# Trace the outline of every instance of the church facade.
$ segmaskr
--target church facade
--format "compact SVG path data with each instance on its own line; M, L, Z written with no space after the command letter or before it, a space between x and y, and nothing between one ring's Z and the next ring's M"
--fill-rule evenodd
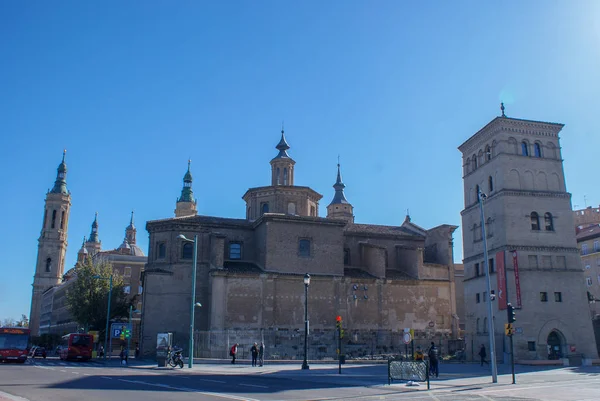
M307 301L311 336L334 330L336 316L342 316L344 329L350 333L360 331L400 333L407 328L413 329L414 335L425 340L456 338L458 331L454 279L452 235L457 226L441 225L427 230L413 223L408 215L402 224L386 226L354 223L354 206L346 199L339 163L335 181L333 198L327 207L327 217L319 217L319 204L323 196L309 187L296 185L294 177L296 163L288 153L290 148L282 130L276 156L271 160L270 185L248 189L243 196L246 218L240 219L198 215L192 188L192 178L189 163L181 196L177 201L175 217L146 222L149 235L148 263L144 273L142 352L147 356L155 353L157 333L173 332L176 344L186 344L189 338L191 294L194 284L198 306L195 313L194 331L214 334L196 344L195 356L225 356L230 342L251 343L262 338L228 337L227 341L215 338L214 333L260 333L285 332L300 334L304 332L304 305ZM294 355L293 344L267 344L267 354ZM324 336L319 345L328 356L335 356L335 342L333 336ZM194 244L181 237L195 239L197 247L197 280L192 284ZM304 295L303 277L307 272L311 277L307 300Z

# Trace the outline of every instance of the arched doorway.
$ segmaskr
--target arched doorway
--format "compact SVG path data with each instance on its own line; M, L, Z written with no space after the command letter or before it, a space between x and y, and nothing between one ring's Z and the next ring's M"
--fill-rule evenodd
M548 359L553 360L561 359L563 356L563 347L564 343L562 334L556 330L553 330L548 336L547 341Z

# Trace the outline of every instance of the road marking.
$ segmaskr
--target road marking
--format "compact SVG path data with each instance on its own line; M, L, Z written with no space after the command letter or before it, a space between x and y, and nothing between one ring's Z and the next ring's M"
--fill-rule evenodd
M192 388L180 387L173 386L159 383L152 383L140 381L131 380L123 379L116 379L123 382L139 384L175 390L186 392L190 392L198 394L205 395L233 400L244 401L258 401L260 400L244 397L240 397L232 395L219 393L207 392Z
M251 387L264 388L268 388L267 386L257 385L249 384L245 384L241 383L238 385L243 386Z
M73 371L70 373L77 375L80 373Z
M89 376L91 375L87 373L83 373L83 375Z
M101 376L101 378L111 380L113 379L111 377Z
M528 386L522 385L517 388L512 387L500 389L478 390L477 394L486 393L490 393L510 391L519 391L539 389L547 388L560 387L564 387L566 386L571 387L574 383L578 382L583 384L584 383L596 383L598 382L592 379L590 380L570 380L563 383L553 383L546 385Z
M68 371L64 370L60 370L60 372L65 372L66 373Z
M217 383L227 383L224 381L217 380L205 379L197 379L195 380L201 381Z
M54 370L54 368L50 367L41 366L37 365L33 365L37 368L43 369Z

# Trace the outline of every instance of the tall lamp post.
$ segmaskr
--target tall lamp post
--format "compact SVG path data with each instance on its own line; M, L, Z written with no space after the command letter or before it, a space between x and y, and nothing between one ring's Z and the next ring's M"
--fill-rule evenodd
M487 197L480 189L478 195L478 201L480 209L482 234L484 258L484 266L486 278L487 294L487 299L483 299L487 303L488 311L488 327L489 337L490 355L492 371L492 382L497 384L497 369L495 353L495 338L493 317L493 313L491 291L491 287L488 256L484 211L484 202Z
M196 305L196 282L197 260L197 250L198 236L194 234L194 240L187 239L182 233L177 237L183 241L188 242L192 242L194 245L193 254L192 277L191 301L190 312L189 342L189 348L188 352L189 356L188 364L188 368L193 368L194 332L195 309ZM197 305L201 306L200 304Z
M128 321L130 329L132 329L132 324L131 326L132 318L132 313L139 313L141 312L137 309L133 310L133 305L130 305L129 310L129 319ZM131 337L132 333L130 333L127 339L128 340L127 344L127 348L128 352L132 349L130 347Z
M107 312L105 332L105 340L104 342L105 350L103 359L106 359L109 348L108 343L109 324L110 320L111 300L112 295L113 279L112 273L108 278L99 276L92 276L93 278L98 279L104 280L109 279L109 290L108 299Z
M308 313L308 288L310 284L310 276L307 272L304 277L305 295L305 306L304 315L305 319L304 324L305 335L304 342L304 358L302 366L302 370L308 370L309 366L307 361L308 343L308 332L309 328Z

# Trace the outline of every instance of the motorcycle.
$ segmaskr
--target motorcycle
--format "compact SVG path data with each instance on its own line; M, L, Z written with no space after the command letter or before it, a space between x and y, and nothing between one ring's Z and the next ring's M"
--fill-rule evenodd
M178 366L182 369L184 365L182 357L182 353L183 349L179 348L173 348L169 353L168 357L167 362L170 366L174 368Z

